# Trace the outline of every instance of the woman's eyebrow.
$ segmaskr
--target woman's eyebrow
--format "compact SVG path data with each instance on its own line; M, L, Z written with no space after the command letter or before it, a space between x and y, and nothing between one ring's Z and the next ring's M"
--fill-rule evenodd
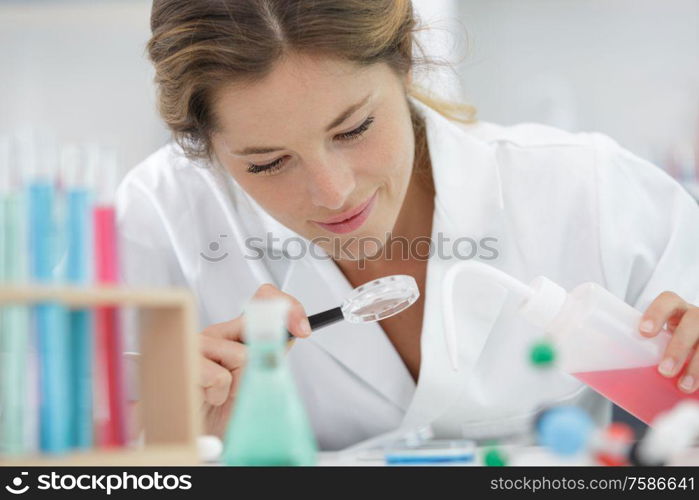
M355 104L350 106L342 113L331 123L326 127L326 131L329 131L341 124L343 122L358 109L365 105L371 96L370 93L359 102Z
M360 101L350 106L326 127L326 131L329 131L341 124L358 109L365 105L372 95L370 93ZM240 156L270 153L286 149L282 147L257 147L247 147L238 151L232 152L233 155Z

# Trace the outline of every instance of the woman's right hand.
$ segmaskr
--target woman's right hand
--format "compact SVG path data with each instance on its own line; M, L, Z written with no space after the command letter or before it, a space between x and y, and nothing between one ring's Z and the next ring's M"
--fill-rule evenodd
M200 385L203 392L202 412L204 419L204 434L213 434L223 439L240 380L241 374L247 359L247 347L242 343L243 315L232 320L209 326L199 335L202 367ZM259 299L285 297L291 304L288 319L287 329L296 337L308 337L311 332L307 317L303 307L296 299L270 284L263 284L258 289L252 298Z

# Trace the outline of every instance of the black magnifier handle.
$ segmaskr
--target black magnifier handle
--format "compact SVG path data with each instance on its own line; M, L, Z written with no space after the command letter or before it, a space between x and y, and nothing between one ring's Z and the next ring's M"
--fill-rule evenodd
M308 317L311 329L313 331L337 322L343 320L344 318L341 307L337 307L318 313L314 314ZM287 330L288 338L294 338L294 336Z

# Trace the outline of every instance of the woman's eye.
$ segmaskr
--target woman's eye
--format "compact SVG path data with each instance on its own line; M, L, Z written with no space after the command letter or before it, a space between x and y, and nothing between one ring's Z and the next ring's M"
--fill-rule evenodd
M283 161L285 157L280 157L272 162L265 164L261 165L249 163L247 171L250 173L256 174L259 173L266 173L270 174L278 170L282 167Z
M374 120L374 116L370 116L358 127L348 132L336 135L335 137L340 140L346 141L358 138L360 136L370 127Z
M286 156L283 156L269 163L260 165L249 163L247 170L250 173L256 174L261 173L270 174L275 172L282 168ZM374 117L370 116L359 126L352 130L335 136L336 139L343 141L350 141L358 138L365 133L374 121Z

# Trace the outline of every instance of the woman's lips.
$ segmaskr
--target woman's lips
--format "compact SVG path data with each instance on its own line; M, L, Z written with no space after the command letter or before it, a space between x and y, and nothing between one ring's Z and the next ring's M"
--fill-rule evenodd
M359 206L342 214L329 219L325 222L313 221L322 228L337 234L345 234L353 231L362 226L369 216L373 208L377 195L375 192L373 196Z

